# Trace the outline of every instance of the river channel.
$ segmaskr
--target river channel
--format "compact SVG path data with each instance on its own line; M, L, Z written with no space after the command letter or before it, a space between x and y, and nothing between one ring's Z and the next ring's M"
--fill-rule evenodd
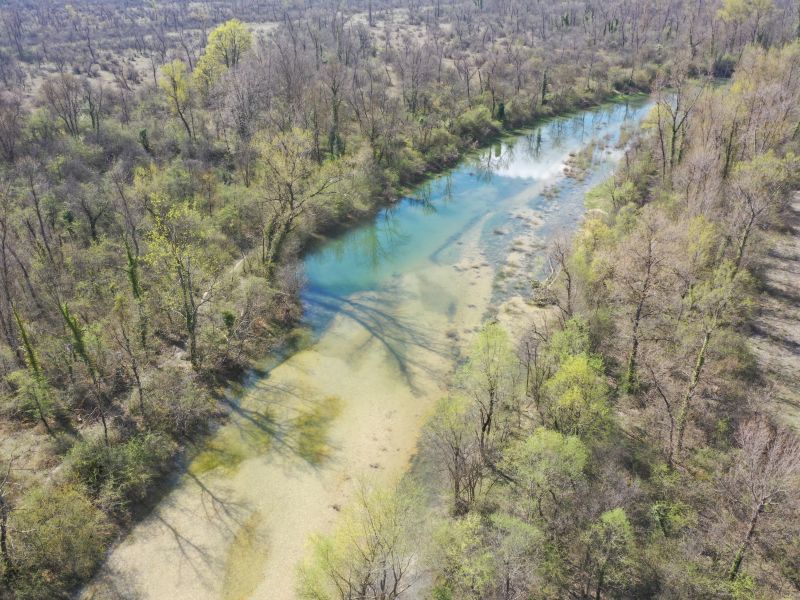
M323 243L304 258L304 324L308 343L260 377L253 376L233 400L231 417L207 442L155 508L114 548L96 581L85 590L84 597L107 597L104 590L123 598L186 600L287 600L295 597L296 567L306 553L311 535L331 530L359 484L366 479L374 485L391 485L402 477L414 453L421 428L439 397L446 393L446 383L463 349L487 317L523 311L531 277L543 272L545 249L552 236L575 229L584 215L584 193L609 174L624 154L625 132L637 128L652 105L645 98L610 104L551 120L465 158L456 168L432 179L367 223Z

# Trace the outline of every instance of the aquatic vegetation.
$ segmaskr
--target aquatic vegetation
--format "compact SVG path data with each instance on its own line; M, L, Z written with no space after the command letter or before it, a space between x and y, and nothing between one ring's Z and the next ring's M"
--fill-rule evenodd
M267 537L260 527L263 522L263 515L256 509L243 520L236 531L228 549L224 569L224 577L222 587L222 600L246 600L252 597L264 577L263 566L267 559L270 551L274 551L269 545Z
M331 451L327 434L331 420L339 415L343 407L343 401L338 396L328 396L308 407L301 409L300 414L292 420L290 435L293 439L297 455L312 464L317 465L321 463L330 455Z
M194 475L201 475L219 469L231 471L239 467L246 459L263 455L268 452L272 445L272 438L274 434L273 420L268 411L254 416L253 420L247 420L237 423L236 427L224 427L221 432L202 442L202 449L192 459L189 466L189 472Z

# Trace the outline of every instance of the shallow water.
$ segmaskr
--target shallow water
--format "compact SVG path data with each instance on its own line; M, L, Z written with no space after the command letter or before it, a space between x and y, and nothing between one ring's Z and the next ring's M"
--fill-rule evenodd
M488 314L514 312L532 274L542 269L543 248L556 232L574 228L584 212L584 192L608 174L623 154L617 144L622 128L638 126L650 106L645 100L610 105L555 120L466 158L459 167L419 187L413 194L367 223L325 243L303 261L307 282L303 292L305 323L314 341L258 379L233 404L231 420L215 434L159 505L114 549L100 575L83 596L161 599L293 599L296 567L306 554L310 536L331 529L361 480L384 486L398 480L406 470L424 420L441 394L459 353ZM564 163L587 147L591 161L580 181L564 176Z

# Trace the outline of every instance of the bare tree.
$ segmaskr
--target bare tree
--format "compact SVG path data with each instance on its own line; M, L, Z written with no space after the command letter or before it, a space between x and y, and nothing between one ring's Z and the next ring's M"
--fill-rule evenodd
M83 100L90 118L92 129L96 137L99 137L101 128L101 120L106 110L105 102L107 97L106 91L102 81L94 84L87 79L83 80Z
M639 219L638 227L628 236L618 250L613 282L614 294L621 307L629 326L630 345L627 354L625 371L622 381L623 389L629 392L635 390L639 351L642 334L642 327L657 309L654 300L662 283L662 269L665 263L664 244L659 237L666 224L653 213L647 213Z
M67 132L72 136L76 136L80 134L79 122L84 99L84 88L79 79L68 73L62 73L49 78L42 84L41 93L46 104L55 117L62 121Z
M778 428L762 416L748 421L740 427L736 437L741 450L732 475L742 495L741 501L747 509L746 525L735 553L729 574L731 581L736 578L758 532L761 521L770 517L772 509L780 505L797 508L797 504L800 499L800 443L795 435L789 430Z
M465 514L477 498L484 474L485 466L478 442L471 426L476 416L470 414L469 407L460 398L448 398L441 401L437 411L427 426L423 439L425 445L433 451L447 471L452 488L453 500L453 510L455 514Z
M18 58L24 60L24 33L22 15L21 9L12 4L2 11L2 18L8 38L16 50Z
M0 149L5 160L10 163L14 162L17 156L17 150L20 144L22 135L24 113L23 112L21 99L17 95L5 94L0 94Z
M572 269L570 262L572 251L570 241L562 236L554 240L551 247L549 257L550 266L553 273L552 282L560 281L563 285L563 293L559 294L557 302L558 307L561 312L561 318L562 322L567 320L572 317L574 305L575 285Z
M679 63L671 77L667 80L658 83L656 90L657 103L656 108L658 137L662 166L662 179L666 182L667 172L671 173L676 163L682 160L686 138L685 134L688 124L688 119L698 101L701 97L705 86L697 84L689 78L687 64Z
M414 582L413 566L417 558L419 545L412 537L418 527L416 512L416 500L412 495L377 491L371 492L362 488L359 492L352 511L345 516L344 522L332 538L318 538L313 541L313 559L305 564L301 572L301 596L309 598L328 598L342 600L399 600Z

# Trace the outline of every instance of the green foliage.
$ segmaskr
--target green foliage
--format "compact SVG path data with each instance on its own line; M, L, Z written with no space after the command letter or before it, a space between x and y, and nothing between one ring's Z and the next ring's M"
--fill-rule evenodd
M478 417L479 442L484 453L503 433L503 419L511 412L518 409L520 374L520 365L514 353L507 332L497 323L486 323L470 348L468 359L456 376L456 383L463 393L472 401Z
M636 225L639 214L639 209L637 205L633 203L629 203L624 205L618 210L614 216L614 226L615 232L618 237L622 237L632 232Z
M469 389L481 394L489 394L497 390L498 386L510 386L513 382L513 375L516 368L516 361L508 334L499 323L491 322L484 325L470 348L469 357L462 371L464 385Z
M476 142L483 142L495 136L499 133L501 126L498 122L493 119L491 112L486 106L481 105L467 110L456 118L456 128L461 136Z
M182 203L193 204L201 189L199 178L182 161L176 161L162 167L152 163L139 166L134 169L132 191L146 198L156 200L158 204L153 207L159 215L172 206Z
M27 370L14 370L7 375L7 382L14 390L11 396L9 406L4 408L9 414L18 416L20 415L29 420L49 420L53 415L56 405L53 395L49 387L42 377L33 375Z
M245 25L237 19L232 19L218 26L209 33L206 48L198 61L193 75L197 86L205 96L224 71L237 66L243 55L252 47L252 35Z
M424 173L426 168L425 158L421 152L412 145L409 141L403 140L393 151L391 158L391 166L386 169L383 174L388 180L393 189L399 188L400 186L418 181Z
M16 308L13 309L14 318L20 333L20 337L25 351L25 355L27 362L27 366L34 375L38 375L40 372L40 368L36 353L27 331L26 327Z
M458 158L459 154L458 146L459 142L459 138L445 127L437 127L432 130L425 141L420 144L420 149L424 154L426 163L440 168L452 164Z
M497 549L496 561L503 577L516 589L532 589L536 587L538 573L540 569L540 563L548 545L547 537L540 528L524 520L503 512L496 512L491 515L491 524L499 540L495 542Z
M662 534L667 537L673 537L681 534L686 529L695 525L697 521L697 516L691 507L680 501L676 502L658 501L651 506L651 515Z
M170 267L189 270L202 268L204 272L209 274L220 270L224 261L229 259L229 250L225 241L200 213L188 203L173 204L164 197L159 196L151 199L153 209L160 212L148 239L149 245L144 260L153 266L161 262Z
M572 356L583 353L588 353L591 347L588 324L584 318L580 316L576 316L566 321L564 327L553 333L547 343L547 352L558 363L562 362Z
M589 209L599 209L608 213L612 213L616 212L628 204L635 202L637 195L637 191L633 182L629 180L625 180L620 183L614 177L610 177L588 191L585 197L585 206Z
M753 310L753 278L748 272L740 270L731 261L724 261L711 272L710 276L692 288L685 301L688 308L696 313L697 317L706 329L724 325L735 324L748 315Z
M169 108L180 120L187 132L190 139L194 139L193 120L190 112L191 106L191 96L190 81L186 65L182 60L176 59L161 68L162 76L159 80L159 85L165 95Z
M620 586L630 586L634 575L632 557L634 550L634 537L633 530L625 512L622 508L616 508L603 513L598 520L590 526L583 536L586 551L584 567L591 579L596 596L601 597L604 589Z
M206 430L217 409L214 400L207 389L198 381L196 376L182 368L162 368L151 373L144 385L145 405L148 412L147 419L152 427L177 439L186 439L192 435ZM129 409L135 413L139 409L138 402L133 401Z
M522 490L537 490L536 494L557 489L565 489L583 478L588 458L587 446L577 437L538 427L532 435L511 445L504 453L506 467Z
M492 550L486 544L483 538L483 529L479 515L471 513L460 519L443 524L435 533L436 556L433 560L438 567L443 579L435 587L435 594L444 598L483 598L492 585L497 571L496 559Z
M83 361L90 370L94 368L90 359L85 342L84 330L74 315L72 315L66 303L59 306L63 318L72 336L73 348L78 357Z
M581 352L564 360L552 378L548 380L545 387L548 398L548 404L546 408L547 419L553 428L564 434L585 437L592 437L604 431L610 416L610 408L608 402L608 387L603 374L603 364L601 359Z
M752 576L743 573L738 575L730 585L730 592L733 600L756 600L758 597L756 593L756 584Z
M718 12L719 18L726 22L741 24L748 20L756 14L763 15L773 8L773 0L723 0L722 5Z
M603 250L613 245L615 235L613 230L605 221L598 218L589 218L584 223L573 240L572 247L572 253L569 260L569 266L575 278L584 283L584 295L591 306L597 305L602 300L605 293L604 284L612 268L606 261Z
M384 598L388 600L397 600L410 585L410 569L415 560L420 545L415 537L418 525L419 500L412 489L398 494L380 490L361 490L353 505L347 510L335 532L329 536L317 536L312 541L312 555L301 567L298 594L300 598L312 600L357 600L361 598Z
M423 433L424 447L435 454L437 463L445 469L449 477L452 491L452 509L455 514L462 514L467 512L478 496L485 467L484 460L480 454L479 438L474 435L475 407L470 400L460 395L452 395L440 400L433 415L426 425Z
M688 225L688 230L686 238L688 242L687 253L691 261L691 267L695 270L700 272L704 271L710 266L715 257L714 255L719 243L719 232L716 225L703 216L698 216L690 219Z
M189 94L190 90L186 64L181 60L177 59L162 67L162 77L159 81L159 85L165 94L172 108L177 112L184 110L187 106L190 98Z
M174 204L160 194L151 199L154 215L154 225L148 236L148 251L143 260L160 275L159 288L161 295L158 299L164 307L168 307L182 317L182 336L188 340L190 362L199 369L202 361L202 349L199 344L205 313L201 312L201 307L213 299L215 290L221 285L220 281L232 254L227 240L188 202Z

